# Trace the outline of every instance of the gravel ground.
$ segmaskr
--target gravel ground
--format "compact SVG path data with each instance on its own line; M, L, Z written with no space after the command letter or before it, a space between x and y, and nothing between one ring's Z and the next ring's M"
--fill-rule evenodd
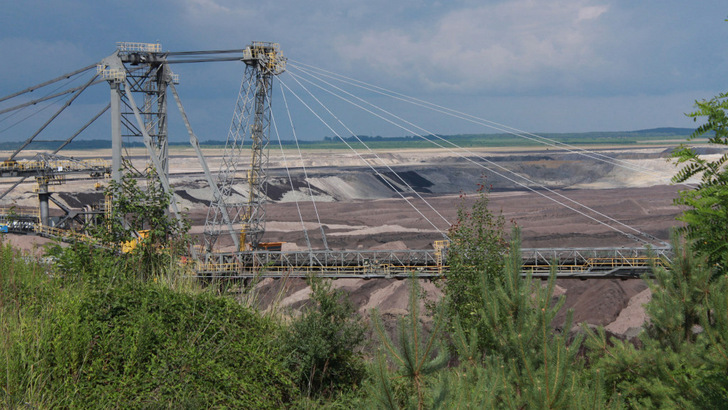
M293 183L283 174L281 158L271 155L270 195L275 201L267 207L268 229L264 241L287 241L286 249L304 249L306 241L301 229L300 209L312 247L322 248L320 224L326 233L329 246L335 249L429 249L454 222L458 205L469 206L476 196L471 193L485 172L492 187L490 207L521 228L524 247L572 247L639 246L618 231L629 232L633 228L666 240L680 210L671 204L679 188L668 183L675 169L663 159L665 148L646 148L629 151L617 150L605 153L621 157L633 169L626 169L578 158L573 154L525 150L517 153L504 150L479 151L479 155L488 155L489 160L549 186L553 191L538 188L528 191L478 166L472 166L451 153L435 150L380 153L403 177L384 172L378 176L368 168L356 164L357 156L328 151L307 152L308 182L303 177L299 164L292 164ZM651 297L645 284L638 280L559 280L559 290L566 298L566 308L574 309L574 321L606 326L614 334L632 338L646 320L642 306ZM210 194L195 158L192 150L176 149L172 153L172 183L179 194L180 208L185 209L193 224L192 233L201 233ZM388 318L407 310L407 281L383 280L336 280L333 285L347 291L362 315L376 307ZM296 309L307 302L309 291L301 280L277 281L267 280L257 286L263 308ZM79 201L104 197L93 187L94 181L72 181L58 188L57 198L74 208ZM23 184L4 199L0 206L35 207L37 200L30 184ZM5 240L24 251L37 252L47 240L31 236L5 235ZM433 283L424 280L423 287L431 301L442 295ZM211 170L219 169L219 151L207 151ZM600 213L620 221L602 225L589 218L605 219ZM407 184L418 192L401 198L397 191L407 191ZM87 150L71 154L78 157L99 155ZM564 203L585 213L580 215L564 207ZM649 166L653 171L641 173L634 169ZM309 183L316 202L316 211L309 195ZM593 211L582 210L576 203L588 205ZM230 245L222 239L221 250ZM563 322L563 312L554 325ZM462 199L460 191L471 192ZM241 199L246 189L238 188ZM143 168L141 154L136 161ZM321 224L317 220L315 211L319 212Z

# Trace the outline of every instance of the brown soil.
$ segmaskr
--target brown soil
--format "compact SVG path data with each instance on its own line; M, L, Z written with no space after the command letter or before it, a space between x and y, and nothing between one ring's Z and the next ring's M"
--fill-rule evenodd
M490 209L501 210L505 219L521 226L524 247L588 247L641 246L618 231L630 232L632 227L666 241L679 211L672 203L679 188L668 184L669 176L675 170L666 164L658 149L650 149L648 154L635 154L634 163L669 171L668 177L647 177L615 168L583 163L568 156L550 158L540 153L531 159L509 153L493 153L494 159L534 178L547 179L555 193L543 191L533 192L497 184L490 196ZM381 178L364 173L352 164L353 159L339 153L313 152L306 165L318 167L309 171L318 210L329 247L333 249L430 249L455 220L458 205L469 206L476 197L471 193L460 199L460 189L472 190L483 171L464 168L460 160L442 152L402 152L386 154L393 164L403 167L405 177L440 215L426 205L416 196L408 193L408 200L423 213L418 213L392 190L383 186ZM605 326L614 333L631 337L646 319L641 305L649 299L649 292L641 280L558 280L559 291L566 297L565 309L574 309L574 322ZM285 241L288 249L307 247L298 212L300 206L311 246L322 249L321 231L309 199L300 193L308 188L296 178L293 191L287 190L284 178L279 175L271 180L270 195L278 200L267 207L267 231L264 241ZM334 286L346 290L361 313L366 314L375 306L388 318L407 312L407 281L378 279L374 280L334 280ZM309 290L301 280L267 280L258 285L261 307L295 310L307 302ZM202 175L174 176L172 181L193 224L193 234L202 232L209 195ZM604 226L543 196L551 197L574 208L579 208L561 195L588 206L621 222ZM69 191L78 190L76 195L57 195L72 207L84 195L96 195L90 182L67 183ZM37 251L37 244L48 241L34 236L4 235L13 245L26 251ZM30 183L16 194L5 199L20 207L31 206L36 200ZM175 153L174 165L181 167L178 172L195 172L199 169L191 152ZM442 293L433 283L423 280L423 287L430 300L437 300ZM565 310L557 317L556 326L562 326ZM213 157L210 169L218 168ZM601 216L592 212L590 216L603 220ZM222 237L222 247L229 246ZM428 224L423 215L433 222Z

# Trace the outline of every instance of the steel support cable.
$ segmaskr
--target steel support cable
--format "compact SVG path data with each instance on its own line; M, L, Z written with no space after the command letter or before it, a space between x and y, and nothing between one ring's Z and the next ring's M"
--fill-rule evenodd
M423 100L360 81L306 64L302 63L301 64L317 71L323 72L329 74L319 74L345 83L409 103L418 106L491 128L499 131L546 145L558 148L594 159L607 162L614 165L625 167L631 170L659 175L653 170L649 168L631 164L626 161L581 148L521 130L489 120L478 117L445 107ZM307 70L294 64L288 65L308 73ZM618 163L623 163L628 165L621 165ZM594 158L594 156L603 158Z
M110 109L110 102L101 110L89 121L85 124L75 133L72 136L62 143L62 145L54 150L53 154L57 153L70 143L81 133L93 123L107 111Z
M362 157L360 153L347 142L322 118L291 89L281 80L281 84L286 88L307 108L331 131L368 166L369 166L379 178L395 192L396 192L420 215L439 233L446 239L448 239L447 235L443 232L435 225L415 206L385 178L381 174L371 163ZM325 108L323 104L304 87L302 86L305 90Z
M83 126L72 136L65 141L62 145L54 150L52 154L56 154L63 148L69 144L73 139L85 130L89 126L94 122L104 113L110 108L110 104L109 104L103 109L95 116ZM27 177L23 177L0 195L0 199L3 198L15 188L22 183L27 179Z
M310 182L307 170L297 136L296 130L288 104L286 95L284 89L281 87L281 93L286 110L299 157L301 161L301 165L306 183L308 188L309 194L316 217L322 236L322 240L325 250L329 249L328 245L316 202L313 194L313 190Z
M316 113L292 90L281 80L281 84L291 92L302 103L332 132L367 165L373 170L378 177L390 187L393 191L398 193L403 200L409 205L439 233L446 239L449 239L446 234L446 233L441 230L428 218L397 189L368 161L342 137L327 123ZM341 123L335 115L317 98L302 84L294 77L292 77L299 85L331 115ZM359 140L368 150L368 146ZM381 158L376 157L382 162ZM383 164L388 167L386 163Z
M0 133L3 133L11 129L30 118L35 116L54 106L55 102L51 102L46 105L32 112L26 116L0 130ZM19 110L0 121L1 122L12 117L16 114L23 112L23 110Z
M347 129L361 144L365 146L370 153L371 153L382 163L409 189L425 204L438 216L447 224L450 225L452 224L440 213L425 199L413 188L395 171L371 149L357 136L351 130L347 128ZM325 89L314 83L304 78L298 77L321 89L325 91L330 92L330 91ZM289 72L290 75L295 78L299 76Z
M325 106L314 96L312 95L327 111L335 119L345 128L347 132L353 136L361 144L382 164L391 172L398 177L403 184L408 188L433 211L450 227L450 222L445 218L417 192L396 172L375 152L365 143L350 129L332 112ZM436 230L440 233L447 239L447 235L441 230L399 191L393 187L393 186L385 177L375 170L382 181L386 182L389 187L396 192L421 216ZM298 80L296 75L289 73L300 86L310 93ZM343 137L338 136L343 142Z
M242 49L230 49L226 50L207 50L189 51L185 51L167 52L163 54L170 56L175 56L196 55L217 54L221 54L242 53L246 50Z
M2 199L9 193L13 190L19 185L25 181L28 177L27 176L23 176L20 180L16 181L13 185L1 194L0 195L0 199Z
M98 74L96 74L83 86L45 123L29 138L25 141L23 145L17 149L7 160L12 160L15 156L32 142L35 138L38 135L69 106L73 103L78 96L94 82L98 76Z
M26 102L15 106L0 110L0 115L12 111L16 110L42 102L68 94L81 90L88 88L88 86L98 84L106 81L104 80L99 80L95 82L88 83L84 85L69 89L50 95ZM94 79L98 77L98 75L94 75Z
M657 176L664 176L664 174L646 167L633 164L623 160L568 144L502 124L468 114L413 97L370 84L299 62L299 64L309 67L314 70L320 71L328 74L318 74L354 86L437 112L484 126L545 145L557 148L593 159L631 170ZM292 67L308 73L307 69L289 63L287 67Z
M516 136L528 139L546 145L561 149L579 155L645 174L661 177L667 176L664 172L659 171L623 160L593 151L588 150L511 127L445 107L436 104L387 89L303 63L298 62L302 65L309 67L314 70L328 74L319 74L338 81L427 109L495 129ZM696 187L697 183L685 182L679 184L692 188ZM293 67L306 72L306 70L293 64L288 64L288 67ZM480 120L506 128L499 128L495 126L479 122ZM521 134L532 135L533 139ZM538 138L543 141L538 141L533 138ZM465 119L461 116L471 117Z
M48 108L54 103L50 103L44 107L33 112L0 131L0 133L4 132L12 128L30 118L38 114ZM68 86L77 80L83 77L79 76L73 79L65 84L61 84L49 91L44 94L43 97L46 97L57 92L59 90L63 88ZM0 119L0 123L7 121L24 112L29 106L26 106L19 109L14 110L11 114L4 117Z
M281 153L283 161L284 166L288 177L290 186L293 193L295 193L295 189L285 153L283 147L276 121L275 116L271 110L271 118L273 126ZM294 194L294 200L297 210L306 242L309 252L313 251L309 237L308 232L306 228L304 220L298 200Z
M55 78L39 84L29 87L25 89L1 98L0 97L0 102L2 102L20 95L27 93L62 80L67 79L75 75L79 74L96 67L97 63L94 63L83 68L67 73Z
M488 163L525 180L531 184L536 185L549 192L560 197L616 223L626 227L646 237L664 244L664 242L650 235L640 231L606 215L550 189L527 178L503 167L474 153L440 137L432 133L430 133L445 142L467 152ZM421 138L442 148L447 149L446 147L433 142L425 137L384 118L348 100L344 100L354 105L407 131L416 135ZM578 213L588 217L588 215L583 213L556 200L530 188L523 184L517 184L549 199ZM430 132L423 129L397 116L371 104L370 104L386 113L428 133ZM478 165L502 177L515 183L517 182L480 164ZM629 237L644 243L646 242L627 233L617 230L619 232ZM612 229L614 228L603 222L592 217L591 219ZM459 155L475 164L477 163L466 157Z
M554 198L548 196L529 186L514 180L456 151L435 142L412 130L394 122L359 105L347 99L332 93L339 98L410 133L416 135L420 138L457 155L464 159L524 188L529 190L596 222L624 235L643 243L648 243L648 242L633 235L616 228L560 201ZM479 155L439 136L409 122L372 104L368 103L369 104L409 125L419 129L436 137L445 143L453 146L483 161L501 169L520 178L533 185L535 185L552 194L562 198L594 213L606 219L631 230L651 240L666 243L650 235L630 226L565 196L541 184L537 183L522 175L518 174Z
M665 243L658 239L625 224L575 201L561 194L557 193L542 185L534 182L525 177L481 157L476 154L440 137L433 133L430 133L443 141L467 152L481 159L501 168L506 171L526 180L531 183L539 186L582 207L598 214L609 220L622 225L653 240ZM426 133L430 132L428 131L385 110L337 87L332 85L332 86L353 97L393 117L425 132ZM399 125L364 108L350 101L332 93L332 94L345 101L376 116L389 122L394 125L399 127L409 132L413 132L411 130L404 128ZM415 134L419 137L431 142L421 135ZM317 78L318 80L328 84L328 83Z

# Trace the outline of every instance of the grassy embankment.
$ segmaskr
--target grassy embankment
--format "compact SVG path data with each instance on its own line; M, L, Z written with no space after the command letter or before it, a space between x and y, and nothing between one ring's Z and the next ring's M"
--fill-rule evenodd
M112 408L173 407L206 408L213 406L240 408L278 408L290 402L294 388L284 364L284 356L274 340L278 325L273 321L243 306L232 298L221 297L192 283L161 276L147 281L135 278L124 263L111 257L89 257L77 274L61 274L59 269L20 255L0 239L0 404L2 408Z

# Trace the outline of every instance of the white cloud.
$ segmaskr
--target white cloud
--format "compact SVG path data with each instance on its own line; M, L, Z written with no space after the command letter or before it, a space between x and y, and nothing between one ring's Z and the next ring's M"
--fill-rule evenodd
M381 75L408 78L415 76L428 87L435 89L442 87L464 91L475 89L501 90L507 88L528 91L547 80L552 86L569 87L575 71L597 67L600 63L595 47L600 41L598 20L609 8L589 0L570 1L562 0L550 1L518 0L501 3L461 9L446 14L430 27L408 25L390 30L370 30L340 39L337 49L343 59L356 63L362 63Z
M186 3L189 12L196 13L216 14L225 13L230 13L232 10L228 7L218 3L214 0L187 0Z
M597 18L606 12L607 12L608 8L607 6L593 6L589 7L585 7L579 10L578 17L578 21L587 20L592 20Z
M217 33L220 29L246 25L250 24L251 18L257 14L252 6L248 6L246 2L242 2L226 0L184 0L180 2L184 18L192 24L196 26L207 26L208 30Z

